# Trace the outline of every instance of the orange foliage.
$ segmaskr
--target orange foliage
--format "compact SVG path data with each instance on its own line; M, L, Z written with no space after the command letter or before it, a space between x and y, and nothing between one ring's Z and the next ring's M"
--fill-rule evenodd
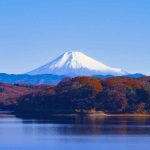
M107 87L114 85L118 85L123 84L128 86L132 88L139 89L139 88L143 88L143 83L136 79L124 78L111 78L107 79L103 81L103 85Z
M17 99L22 96L27 94L32 93L36 95L39 91L43 92L43 93L45 92L50 93L50 92L53 87L54 86L44 85L21 85L17 84L13 85L12 84L0 83L0 104L8 105L16 103Z
M99 80L94 78L84 76L78 77L77 77L71 80L74 82L78 82L83 86L87 86L92 88L96 91L98 92L102 90L102 86Z

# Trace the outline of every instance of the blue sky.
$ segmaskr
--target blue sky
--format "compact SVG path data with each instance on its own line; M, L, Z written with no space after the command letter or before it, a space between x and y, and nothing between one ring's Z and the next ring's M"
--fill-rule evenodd
M139 72L150 75L150 0L0 0L0 72L11 73L25 73L50 61L54 58L66 51L76 50L81 51L90 56L104 63L113 67L118 67L132 73Z

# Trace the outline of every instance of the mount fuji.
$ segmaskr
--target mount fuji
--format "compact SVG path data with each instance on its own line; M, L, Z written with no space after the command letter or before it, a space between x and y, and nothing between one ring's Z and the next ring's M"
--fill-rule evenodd
M49 63L43 66L32 71L27 73L27 74L32 75L52 74L57 75L76 76L85 76L102 75L122 76L128 74L127 72L122 70L123 69L113 68L108 66L86 55L81 52L76 52L76 51L74 52L66 52Z

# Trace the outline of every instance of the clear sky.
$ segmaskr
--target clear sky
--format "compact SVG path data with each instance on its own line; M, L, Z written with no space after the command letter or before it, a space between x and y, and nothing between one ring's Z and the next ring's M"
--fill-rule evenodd
M150 75L150 0L0 0L0 72L11 73L24 73L36 68L47 63L64 52L66 51L77 50L82 52L112 67L118 67L132 73L138 72Z

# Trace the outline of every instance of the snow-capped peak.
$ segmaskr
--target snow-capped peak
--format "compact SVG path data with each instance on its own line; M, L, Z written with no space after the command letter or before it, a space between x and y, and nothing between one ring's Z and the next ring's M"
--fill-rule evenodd
M118 76L127 74L126 72L121 69L113 68L110 67L105 65L102 63L87 56L81 52L75 51L69 51L71 52L66 52L54 60L47 64L43 66L28 73L28 74L32 75L43 74L47 74L66 75L76 76L85 75L90 76L93 75L113 75Z

